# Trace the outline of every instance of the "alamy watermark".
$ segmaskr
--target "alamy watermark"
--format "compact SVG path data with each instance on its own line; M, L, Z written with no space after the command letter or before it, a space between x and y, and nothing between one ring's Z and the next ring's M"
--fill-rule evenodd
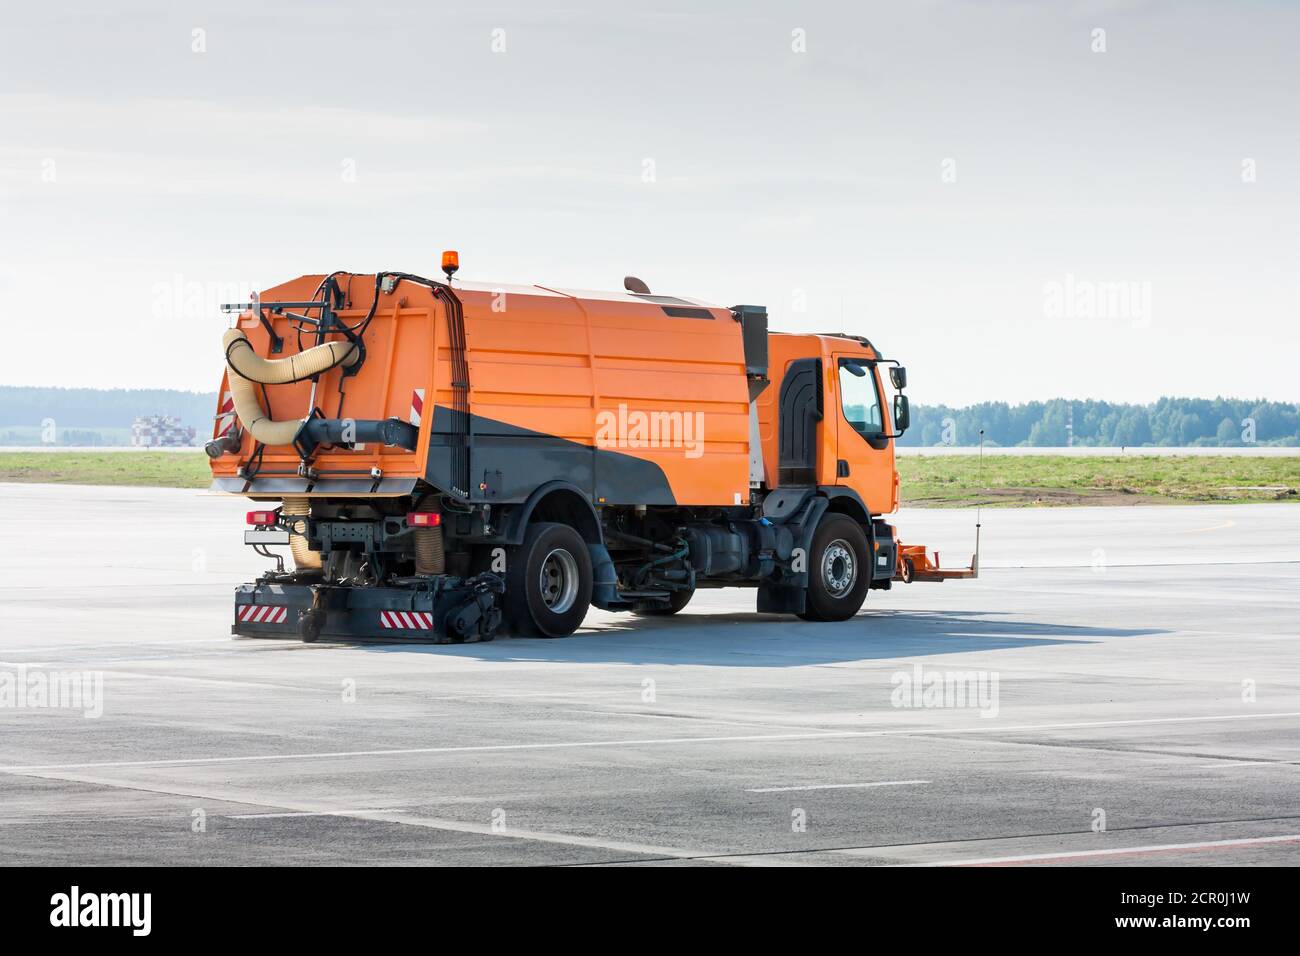
M699 459L704 453L704 412L630 410L625 403L620 403L616 411L606 409L596 413L596 447L608 449L667 448L681 448L687 459Z
M188 280L183 274L174 273L170 281L160 281L153 284L151 291L151 312L154 319L167 322L184 319L203 319L219 314L222 305L233 303L245 303L256 300L257 292L250 283L233 281L210 281Z
M1096 281L1077 278L1073 273L1067 273L1063 280L1050 280L1043 284L1043 311L1046 318L1054 319L1115 320L1132 322L1135 327L1144 328L1152 323L1152 284L1146 281Z
M149 936L151 931L151 893L104 893L82 892L79 886L73 885L67 893L56 893L50 898L51 911L49 921L51 926L58 928L99 927L129 928L136 937Z
M924 708L929 709L952 708L978 709L981 717L997 717L999 710L999 673L982 671L948 671L928 670L917 664L909 671L896 671L891 678L893 689L890 696L891 705L896 708Z
M14 671L0 671L0 709L52 709L81 710L85 718L96 719L103 715L103 671L47 671L17 664Z

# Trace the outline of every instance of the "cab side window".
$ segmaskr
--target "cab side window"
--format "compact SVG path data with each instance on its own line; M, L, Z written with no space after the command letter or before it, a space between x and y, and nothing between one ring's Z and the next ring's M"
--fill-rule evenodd
M839 364L839 380L842 406L845 419L863 437L876 437L884 434L882 412L873 369L868 364L842 359Z

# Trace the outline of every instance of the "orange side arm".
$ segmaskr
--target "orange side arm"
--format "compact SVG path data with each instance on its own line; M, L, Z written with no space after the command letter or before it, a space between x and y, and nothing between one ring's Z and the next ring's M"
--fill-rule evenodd
M941 581L951 578L977 578L979 573L979 554L977 537L977 549L971 560L971 564L968 568L946 569L940 568L939 555L936 551L932 560L924 545L899 545L897 553L897 562L894 580L910 583L914 581Z

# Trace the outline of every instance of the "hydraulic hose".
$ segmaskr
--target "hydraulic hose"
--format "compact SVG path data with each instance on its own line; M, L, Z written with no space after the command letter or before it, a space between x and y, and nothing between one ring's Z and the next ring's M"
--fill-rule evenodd
M283 523L290 525L290 546L297 570L319 569L322 564L320 552L311 550L306 535L308 518L310 511L310 500L306 497L284 497L281 513L282 519L289 519Z

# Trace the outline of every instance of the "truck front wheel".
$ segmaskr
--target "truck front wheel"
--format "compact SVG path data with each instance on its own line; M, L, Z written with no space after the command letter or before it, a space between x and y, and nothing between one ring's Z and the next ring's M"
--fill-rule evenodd
M852 618L863 605L870 582L871 566L867 537L860 524L845 515L830 513L824 516L814 534L808 560L809 580L805 612L799 616L806 620L819 621L840 621Z
M590 606L593 576L590 556L583 538L571 526L555 523L534 523L528 528L521 546L512 550L508 557L504 601L507 619L516 635L554 638L568 636L580 626Z

